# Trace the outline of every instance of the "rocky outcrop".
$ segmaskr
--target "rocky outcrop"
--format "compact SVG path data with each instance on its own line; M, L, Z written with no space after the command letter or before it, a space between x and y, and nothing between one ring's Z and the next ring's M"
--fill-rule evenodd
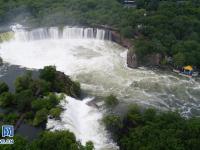
M162 58L161 54L157 53L150 54L146 56L144 56L144 58L142 60L138 59L137 55L133 50L129 49L127 55L127 66L131 68L137 68L139 66L159 66L161 63Z
M116 31L111 31L112 39L112 41L117 43L124 47L129 48L133 47L132 46L132 43L130 39L125 38L120 35L121 34Z
M124 47L128 48L127 57L127 66L131 68L137 68L139 66L156 66L160 65L162 58L161 54L157 53L147 54L149 55L144 56L142 60L138 58L136 53L133 48L133 44L132 44L133 42L129 39L122 37L118 31L111 31L112 35L112 41L117 43Z
M131 68L137 68L138 66L138 61L136 53L134 52L132 48L133 48L133 45L131 40L126 38L124 38L116 31L111 31L112 35L112 41L117 43L124 47L128 48L127 57L127 66Z
M127 53L127 66L131 68L137 68L138 66L138 62L136 53L132 50L129 49Z
M55 78L56 83L54 85L55 91L59 92L63 92L68 95L78 99L81 97L81 91L80 84L77 82L72 81L69 76L65 75L63 72L57 71L56 72L56 80Z
M157 53L152 53L154 54L150 54L146 56L145 55L145 59L147 60L146 64L147 63L146 65L156 66L160 65L162 58L161 54Z

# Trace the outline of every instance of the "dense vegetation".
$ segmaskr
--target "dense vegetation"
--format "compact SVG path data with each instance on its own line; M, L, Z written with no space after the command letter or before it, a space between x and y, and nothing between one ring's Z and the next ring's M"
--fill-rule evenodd
M86 146L81 145L81 143L77 141L73 133L72 133L68 131L57 131L53 132L45 131L39 137L39 138L31 142L20 136L16 135L14 138L15 143L12 145L0 145L0 149L3 150L45 150L43 149L52 150L93 150L94 148L93 144L90 141L86 143Z
M198 150L200 143L200 118L194 118L186 119L182 117L176 112L156 112L156 110L150 108L142 111L139 107L134 105L130 107L130 109L126 115L122 118L116 115L109 115L105 116L103 120L107 128L112 134L113 137L120 147L120 150Z
M121 5L115 0L109 0L109 4L107 0L33 0L35 1L29 0L14 0L16 1L11 0L7 1L8 0L0 0L0 23L10 22L12 23L16 21L22 23L28 23L32 26L33 25L45 25L49 26L61 24L59 25L64 25L68 24L71 25L79 24L83 25L102 24L106 24L113 25L118 24L119 18L118 14L120 9L122 9Z
M0 85L0 106L6 110L6 114L0 114L0 121L4 123L16 124L17 121L20 117L25 119L28 123L35 126L39 126L46 122L48 114L49 115L54 118L59 119L60 114L62 110L58 104L65 96L61 94L55 94L57 93L61 93L78 98L80 97L80 86L77 82L73 82L70 78L63 73L62 72L58 72L54 66L48 66L41 70L40 71L39 78L33 79L31 72L29 72L23 76L18 77L15 82L15 93L10 93L8 87L5 83L1 82Z
M160 53L168 56L172 56L176 65L180 66L184 65L189 64L197 66L200 66L200 61L199 63L200 55L200 47L199 43L200 39L200 17L199 19L200 13L200 1L192 0L186 0L182 1L178 0L170 0L162 1L156 0L152 1L146 0L138 0L138 8L142 8L147 10L146 15L147 15L144 20L141 24L142 25L139 32L143 35L137 43L137 51L141 57L142 56L148 53Z

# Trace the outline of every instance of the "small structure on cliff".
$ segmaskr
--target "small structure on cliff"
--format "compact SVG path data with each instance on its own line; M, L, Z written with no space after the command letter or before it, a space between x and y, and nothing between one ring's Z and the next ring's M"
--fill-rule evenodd
M129 8L132 7L136 7L136 3L135 0L123 0L123 2L124 6Z

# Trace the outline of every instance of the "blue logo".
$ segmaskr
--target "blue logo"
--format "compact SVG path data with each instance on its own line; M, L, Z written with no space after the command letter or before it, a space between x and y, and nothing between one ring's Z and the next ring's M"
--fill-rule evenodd
M3 125L2 128L2 137L13 137L14 135L14 126L10 125Z

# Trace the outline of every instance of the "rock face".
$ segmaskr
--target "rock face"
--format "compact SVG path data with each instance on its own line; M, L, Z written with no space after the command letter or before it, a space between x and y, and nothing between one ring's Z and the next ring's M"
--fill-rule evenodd
M161 54L157 53L150 54L146 56L144 56L143 61L139 60L136 54L133 50L129 50L127 54L127 63L128 67L133 68L137 68L139 66L159 66L161 62L162 58Z
M131 50L128 50L127 55L127 66L131 68L137 68L138 66L138 62L137 57L135 52Z
M131 40L126 38L124 38L116 31L111 31L112 35L112 41L113 41L119 44L124 47L128 48L127 59L127 66L131 68L137 68L139 66L156 66L160 65L162 58L161 54L157 53L155 53L149 54L143 57L143 60L140 60L137 56L137 55L133 49L133 45Z
M119 44L124 47L128 48L127 59L127 66L131 68L137 68L138 66L138 62L136 54L132 49L133 46L131 41L132 40L128 39L121 37L121 36L118 32L114 31L112 31L112 41L113 41Z
M79 98L81 97L81 93L80 84L71 80L69 76L65 75L63 72L57 71L56 74L56 82L55 89L56 87L59 88L54 90L58 92L62 92L66 93L66 94L78 99Z
M145 57L146 61L147 59L146 65L156 66L160 65L161 60L162 58L161 54L157 53L152 53L154 54L150 54L146 56Z
M112 42L113 41L119 44L124 47L129 48L133 47L132 46L132 41L131 43L130 39L124 38L116 31L111 31L112 38Z

